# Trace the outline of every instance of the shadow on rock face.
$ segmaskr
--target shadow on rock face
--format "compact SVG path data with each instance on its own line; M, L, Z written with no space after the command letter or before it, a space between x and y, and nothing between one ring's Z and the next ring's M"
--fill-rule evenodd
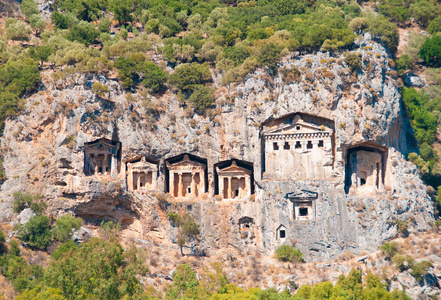
M82 218L89 223L101 223L101 221L111 221L117 223L119 222L124 227L128 226L133 223L134 219L140 218L138 213L137 213L130 196L126 194L101 194L84 203L79 203L74 209L75 215Z

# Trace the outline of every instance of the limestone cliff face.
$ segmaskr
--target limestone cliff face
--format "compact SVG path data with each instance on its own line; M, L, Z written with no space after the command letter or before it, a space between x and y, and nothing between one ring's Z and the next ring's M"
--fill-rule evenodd
M12 193L20 190L44 195L53 214L58 215L71 212L90 221L109 220L119 221L138 238L155 242L168 243L175 240L175 230L165 216L167 209L187 209L201 225L202 241L194 251L207 252L222 248L257 249L269 254L280 244L295 244L309 260L332 258L349 249L354 252L376 249L382 241L395 235L397 231L396 220L411 220L408 224L410 230L423 230L428 228L433 217L432 203L414 165L404 159L413 149L411 129L405 118L389 57L385 49L368 37L358 42L354 52L360 54L363 70L353 74L344 61L344 55L333 57L326 53L287 56L280 64L278 75L270 76L263 69L250 74L242 84L226 88L219 85L220 76L213 72L214 84L218 87L216 107L204 118L181 106L175 94L170 91L161 96L126 95L117 82L102 77L80 76L62 81L45 80L40 92L28 99L25 113L7 122L1 142L4 166L7 179L1 186L1 216L3 221L14 219L12 208ZM265 149L263 141L268 121L286 118L296 112L332 122L332 145L326 165L330 171L324 177L310 178L299 176L273 179L265 175ZM167 191L165 160L186 152L207 160L207 193L194 198L176 200L160 193ZM253 166L253 194L240 200L222 200L214 194L218 188L215 164L234 158ZM84 144L103 137L120 141L122 146L121 173L117 176L86 176L84 172ZM141 193L127 190L124 161L138 156L145 156L158 161L159 169L155 192ZM377 170L367 172L354 165L362 158L348 160L353 151L366 150L376 153ZM91 91L92 84L98 80L108 85L111 91L104 99L97 98ZM375 188L366 188L374 180Z

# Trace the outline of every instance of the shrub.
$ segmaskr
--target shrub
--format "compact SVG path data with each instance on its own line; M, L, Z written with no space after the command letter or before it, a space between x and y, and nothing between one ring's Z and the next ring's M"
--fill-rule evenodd
M358 54L354 53L350 53L345 57L345 61L348 65L352 71L357 71L361 70L361 60Z
M107 93L110 91L107 85L103 84L100 82L95 82L92 86L92 92L96 95L100 97L102 97Z
M33 198L30 194L19 192L15 192L13 195L14 198L13 203L13 210L15 213L19 213L25 209L25 208L29 208L33 200L32 198Z
M58 12L59 11L54 11L51 15L51 20L55 27L59 29L67 29L68 27L68 21L67 17L63 14Z
M405 256L400 254L396 254L392 259L392 261L394 264L396 268L400 269L400 271L403 271L407 269L412 267L414 263L414 260L412 256L408 255Z
M276 256L279 261L288 262L303 262L303 255L301 251L300 250L288 245L282 245L276 249Z
M260 65L261 66L266 66L270 69L275 69L276 65L279 61L281 56L281 48L276 45L272 43L267 43L260 47L257 54L257 61Z
M433 19L430 23L427 29L428 32L432 34L436 33L441 31L441 17L436 17L438 18Z
M84 44L88 46L93 43L95 39L99 36L99 31L95 29L95 28L92 24L85 21L81 21L80 23L76 24L73 25L69 30L69 34L67 35L67 39L71 41L77 41Z
M430 38L426 39L419 52L419 55L424 61L427 64L434 67L439 66L441 62L441 36L437 35L435 35Z
M76 218L72 216L67 214L62 216L56 220L55 224L52 230L53 237L59 241L63 242L67 241L71 239L73 233L73 229L79 229L82 221L81 218Z
M137 69L138 73L139 74L144 78L142 82L143 85L148 88L156 92L160 90L162 86L166 83L167 79L167 74L160 68L152 62L145 62L141 64L140 64Z
M77 250L78 246L73 240L66 241L68 242L63 243L57 247L55 251L51 253L51 256L53 260L58 260L63 257L64 253L67 253L71 251L72 250Z
M414 264L411 268L412 270L412 276L413 276L419 281L421 281L422 277L426 274L428 273L428 269L433 266L431 262L427 260L423 260Z
M9 244L10 248L10 254L14 256L19 256L20 254L19 242L15 239L12 239Z
M394 24L389 22L386 18L382 17L376 17L378 18L373 18L368 21L368 27L367 31L368 31L376 38L380 39L384 46L388 47L392 53L396 52L399 40L399 36L397 26Z
M396 61L397 68L399 73L402 74L406 71L412 69L414 61L409 55L405 54L401 55L400 56Z
M390 259L391 258L398 253L398 243L394 241L392 242L385 242L380 248L380 249L385 256Z
M50 221L48 217L44 216L34 216L30 218L29 222L19 228L19 236L21 240L31 247L43 250L50 244L51 240Z
M195 85L207 83L207 82L212 80L210 71L208 66L205 62L204 64L181 64L176 67L174 73L170 77L170 82L180 89L187 92L191 92Z
M201 85L195 85L192 93L190 97L189 96L189 101L193 104L198 111L203 112L214 104L214 89L207 86Z
M23 21L14 19L12 20L16 20L11 22L7 25L6 29L7 33L6 35L7 39L13 40L24 41L29 40L30 30Z
M39 14L38 4L33 0L23 0L20 5L20 9L25 16L29 19L31 15L38 14Z

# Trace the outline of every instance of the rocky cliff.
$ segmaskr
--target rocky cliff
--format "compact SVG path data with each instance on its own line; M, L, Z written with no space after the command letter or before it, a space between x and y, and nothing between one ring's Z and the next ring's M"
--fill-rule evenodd
M196 114L189 107L184 107L172 89L161 95L141 92L132 94L125 93L117 82L108 78L80 75L57 81L52 79L50 70L43 72L44 80L39 92L27 99L26 108L21 115L7 121L1 143L6 178L1 187L1 221L13 220L12 195L16 190L43 194L53 215L69 213L82 217L88 222L107 220L119 221L131 236L148 242L175 243L175 230L166 216L167 210L189 211L201 226L201 243L191 250L197 253L208 253L227 248L254 249L269 255L280 244L295 244L309 261L333 258L348 250L357 253L378 248L379 243L397 234L397 220L406 221L410 231L427 230L433 219L433 206L415 166L404 159L414 150L413 135L400 102L395 70L390 64L390 56L384 48L366 35L351 52L359 55L362 66L361 70L352 71L345 62L346 53L333 56L328 53L304 55L293 53L285 57L279 65L277 75L271 75L268 70L258 70L248 76L242 83L225 87L220 86L220 75L212 71L217 98L216 107L204 116ZM263 141L267 123L298 112L333 122L331 174L323 178L311 179L288 176L286 180L266 178ZM186 153L206 159L208 192L192 198L176 199L168 192L165 160ZM253 194L238 200L224 200L214 195L217 189L215 164L232 159L245 162L253 167ZM121 172L118 176L102 175L85 176L85 144L104 137L122 142ZM374 189L355 188L351 186L348 156L359 148L381 153L381 183ZM146 156L159 162L158 182L154 191L142 193L127 190L125 161L138 156ZM311 203L313 214L308 220L296 219L294 210L299 198ZM91 86L97 80L109 86L110 92L101 98L92 93ZM245 217L252 221L246 227L251 233L244 236L241 224Z

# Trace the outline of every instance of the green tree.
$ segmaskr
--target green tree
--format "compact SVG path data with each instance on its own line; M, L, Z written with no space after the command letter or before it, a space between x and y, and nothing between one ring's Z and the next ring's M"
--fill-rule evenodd
M375 18L368 19L368 26L367 30L374 36L372 37L379 39L385 47L388 47L392 53L396 52L398 46L399 38L398 30L396 25L390 22L384 17L379 17Z
M276 252L276 256L279 261L288 262L303 262L303 255L301 251L300 250L288 245L282 245L277 248L275 254Z
M281 57L281 53L280 55L281 50L278 46L273 43L267 43L260 47L257 54L257 60L260 66L267 66L270 70L274 70Z
M40 61L40 67L44 62L48 61L48 59L51 54L51 49L49 46L45 45L43 46L39 46L33 47L29 49L29 53L32 58L37 61Z
M93 43L95 39L99 36L99 33L92 24L85 21L82 21L77 24L75 24L69 29L69 33L67 36L68 40L73 41L77 41L84 44L88 46Z
M33 216L27 223L19 228L19 236L21 240L31 247L43 250L50 244L51 240L50 221L48 217L44 216Z
M137 73L141 75L143 79L142 84L146 87L156 92L160 90L167 81L168 76L164 71L152 62L142 62L137 68Z
M33 0L23 0L20 5L20 9L27 19L30 19L31 16L35 14L39 14L40 12L38 8L38 4Z
M59 29L67 29L68 27L68 21L67 17L63 14L58 12L59 11L54 11L51 15L51 20L54 25Z
M203 112L214 104L215 100L214 93L214 89L204 85L195 85L193 89L193 91L190 97L189 96L189 101L193 104L198 111Z
M41 32L42 32L46 25L46 24L45 20L39 15L35 14L29 18L29 22L31 27L35 32L37 36L39 36Z
M167 289L166 295L166 299L189 299L193 298L196 294L196 289L199 284L199 282L194 271L193 272L188 264L189 263L185 263L177 266L176 270L173 272L172 276L173 280L173 284Z
M434 34L441 31L441 17L436 17L438 18L433 19L430 23L427 29L427 30L430 34Z
M440 65L441 61L441 36L437 35L435 35L430 38L426 39L419 52L419 56L424 60L424 62L430 66L436 67Z
M126 295L130 297L141 293L142 289L140 284L136 277L145 275L147 269L143 264L139 253L135 251L124 251L120 244L114 239L104 240L96 238L91 238L89 242L83 243L80 247L74 248L68 251L57 260L52 260L45 274L45 280L47 285L51 287L60 289L63 295L68 299L88 298L89 299L119 299Z
M421 281L423 276L428 273L428 269L433 266L431 262L427 260L423 260L421 261L416 263L411 267L412 271L412 276L413 276L419 281Z
M13 195L14 200L13 201L13 210L15 213L19 213L25 209L25 208L29 208L33 200L33 199L32 195L25 193L19 192L15 192Z
M7 39L21 41L25 41L29 40L30 30L23 21L14 19L10 22L7 22L10 24L7 24L6 29L6 35ZM10 20L9 18L8 21Z
M81 218L76 218L70 215L66 214L57 219L54 226L53 225L52 231L53 237L59 241L63 242L67 241L71 239L73 233L73 229L79 230L82 221Z
M406 54L402 54L396 61L396 65L399 73L402 74L404 74L404 72L413 68L414 60L413 58Z
M183 254L183 248L189 240L195 240L199 233L199 226L191 215L187 213L183 215L180 215L176 213L170 212L169 211L168 216L173 225L178 228L177 235L177 243L180 247L182 256Z
M131 16L133 5L132 0L109 0L109 10L114 13L115 19L121 24L131 22L133 19L132 14Z

